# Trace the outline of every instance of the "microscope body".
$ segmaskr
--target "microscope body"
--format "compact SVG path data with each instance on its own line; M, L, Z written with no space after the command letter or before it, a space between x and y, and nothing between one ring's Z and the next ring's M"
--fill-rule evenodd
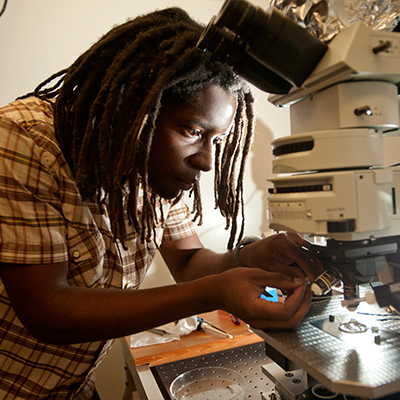
M199 50L211 52L215 58L230 65L239 75L270 95L268 100L277 107L290 107L291 135L273 140L273 176L269 178L268 211L270 230L298 232L313 242L310 252L321 260L327 271L315 281L312 289L321 299L312 303L308 315L294 331L256 331L265 340L267 349L273 349L275 365L263 366L264 373L272 379L280 393L288 394L286 367L295 364L331 391L359 397L381 399L387 395L399 396L400 390L400 321L381 308L390 305L400 312L400 167L386 164L384 153L384 136L396 136L400 126L398 88L400 81L400 33L376 31L357 21L337 34L329 44L322 43L271 6L266 12L244 0L226 0L220 13L210 21L198 43ZM378 281L373 287L377 304L359 303L366 291L361 285ZM343 282L345 305L339 296L323 296L338 282ZM297 400L310 395L302 389L286 398ZM385 313L384 321L378 317Z
M386 255L394 255L399 251L400 231L400 167L385 165L383 146L384 135L393 135L400 127L397 81L400 82L400 34L390 32L375 32L361 23L356 23L333 38L328 50L302 88L297 88L285 95L271 95L269 100L278 106L290 106L291 136L277 139L272 142L274 158L273 163L273 173L281 175L269 179L273 186L269 191L268 206L270 228L279 231L295 231L302 234L326 238L324 246L315 245L312 250L322 259L329 273L312 287L317 294L325 294L335 282L330 282L332 278L343 280L345 299L356 305L358 297L358 285L373 282L386 264ZM382 44L387 44L385 50L378 50Z

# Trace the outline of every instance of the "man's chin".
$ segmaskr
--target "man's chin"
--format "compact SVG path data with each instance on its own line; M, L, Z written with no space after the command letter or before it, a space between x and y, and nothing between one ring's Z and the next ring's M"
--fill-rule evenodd
M183 191L179 189L175 189L177 190L156 190L154 191L158 194L157 195L164 199L169 200L173 200L179 197L183 194Z
M169 200L170 201L176 199L177 197L181 197L179 196L183 193L181 192L177 193L176 195L172 196L173 195L167 196L159 196L161 197L165 199L165 200Z

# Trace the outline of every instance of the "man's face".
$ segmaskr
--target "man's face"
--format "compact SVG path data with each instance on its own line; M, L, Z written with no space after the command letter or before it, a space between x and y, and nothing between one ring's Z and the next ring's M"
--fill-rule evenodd
M162 197L169 199L175 198L182 190L190 190L199 179L202 171L208 171L212 170L214 152L213 145L218 138L228 135L232 125L237 103L236 97L228 93L223 89L214 85L210 85L198 93L194 105L164 104L160 111L149 160L149 184L156 193Z

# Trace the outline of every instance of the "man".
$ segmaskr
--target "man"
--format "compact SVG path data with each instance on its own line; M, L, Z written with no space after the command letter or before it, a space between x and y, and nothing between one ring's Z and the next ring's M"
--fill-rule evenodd
M204 248L194 231L192 219L182 197L184 190L193 194L195 219L201 218L200 175L215 166L216 202L231 229L230 250L237 236L241 239L243 229L237 234L236 218L243 209L242 177L254 130L254 99L248 86L227 67L210 59L194 47L203 29L182 10L171 8L139 17L113 29L68 68L53 76L34 92L0 110L0 207L1 211L0 292L0 396L6 399L91 399L94 391L93 370L107 353L111 339L137 332L192 315L217 309L231 312L257 328L293 328L305 317L310 303L309 281L315 278L320 268L304 249L309 244L296 235L274 235L220 255ZM120 290L138 288L158 249L176 280L176 285L144 290ZM290 295L284 303L271 303L259 298L266 285L286 290ZM44 87L56 78L60 79L50 88Z

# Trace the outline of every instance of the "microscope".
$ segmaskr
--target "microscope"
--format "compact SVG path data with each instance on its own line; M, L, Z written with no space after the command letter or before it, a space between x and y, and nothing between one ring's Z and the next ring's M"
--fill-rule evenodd
M304 381L304 373L341 398L379 399L400 398L400 307L400 167L384 165L383 139L385 135L395 135L400 126L398 88L400 81L400 33L373 30L360 21L352 23L326 43L313 36L293 20L271 5L266 11L243 0L227 0L218 15L213 17L198 42L199 50L211 52L215 58L230 65L242 77L269 94L269 101L277 107L290 107L291 136L273 140L273 177L268 179L272 185L268 194L269 229L299 233L313 242L310 252L321 260L326 270L311 286L316 299L308 315L296 330L279 332L257 331L275 356L278 370L268 367L266 373L281 390L268 396L288 400L324 398L305 387L300 390L288 389L276 375L286 376L288 370L303 371L300 381ZM341 283L343 294L330 297L331 289Z

